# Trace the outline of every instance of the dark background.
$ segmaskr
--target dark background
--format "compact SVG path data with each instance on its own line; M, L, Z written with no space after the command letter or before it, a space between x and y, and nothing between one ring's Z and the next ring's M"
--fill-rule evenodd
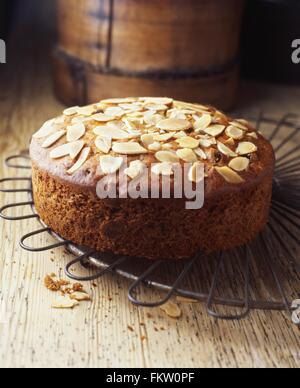
M291 60L292 51L291 44L294 39L300 39L300 0L248 0L244 21L242 41L242 74L244 78L248 78L280 83L300 84L300 66L294 65ZM0 0L0 38L8 39L8 34L15 28L25 25L29 27L33 33L49 37L51 41L55 41L55 0ZM30 39L30 35L26 35L26 39Z

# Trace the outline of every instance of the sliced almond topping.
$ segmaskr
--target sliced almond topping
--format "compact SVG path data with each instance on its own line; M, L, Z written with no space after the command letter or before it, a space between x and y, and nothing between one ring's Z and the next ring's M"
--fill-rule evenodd
M216 137L220 136L224 131L226 127L223 125L212 125L204 130L204 132L211 136Z
M244 131L239 128L235 127L237 126L230 125L226 130L226 135L231 138L236 140L240 140L243 139L244 135Z
M152 167L152 172L156 175L170 176L174 174L173 168L173 164L172 163L164 162L163 163L157 164Z
M115 117L113 118L117 117L120 117L124 115L125 113L125 112L122 108L118 107L110 107L106 109L104 113L105 115Z
M232 138L230 138L226 140L224 144L230 146L235 146L235 140Z
M67 108L69 109L64 110L63 114L66 116L72 116L76 114L77 114L77 110L79 109L79 106L74 106L76 107Z
M212 116L209 114L203 114L202 117L201 117L195 121L194 126L195 131L198 132L202 131L209 127L211 125L212 121Z
M200 148L198 148L194 150L195 154L199 157L204 160L207 160L207 156L205 152Z
M234 171L230 168L225 166L226 167L215 167L216 171L229 183L236 184L240 184L244 182L244 179L243 179Z
M169 302L164 305L160 307L161 310L165 312L168 316L175 319L179 319L182 315L182 312L178 306L178 305L173 302Z
M76 159L77 157L81 152L85 144L84 141L80 140L78 141L74 141L76 142L69 143L69 148L70 152L69 154L72 160Z
M187 130L191 128L191 124L190 122L186 120L176 119L166 119L161 121L157 124L157 127L162 130L171 131L182 131Z
M200 141L200 145L204 148L210 148L211 146L216 144L216 139L214 138L201 138Z
M42 127L33 135L33 138L37 139L41 139L49 136L55 132L54 120L52 119L44 123Z
M197 161L197 157L193 151L189 148L184 148L186 149L181 149L176 152L177 156L182 160L188 163L193 163Z
M91 116L95 113L96 109L95 109L94 105L89 105L91 106L80 107L77 109L77 113L80 115L87 116Z
M51 151L50 153L50 157L53 159L58 159L64 157L69 156L70 152L70 144L65 144L60 146L59 146Z
M251 137L255 139L258 139L258 134L255 132L251 132L253 133L247 133L247 136Z
M234 120L236 121L230 122L230 125L232 125L244 131L248 131L248 129L249 129L247 125L249 125L249 123L248 123L244 120Z
M72 168L71 168L66 172L70 175L71 175L81 168L83 165L87 160L90 153L91 149L90 147L87 147L82 150L82 151L79 158Z
M235 157L238 155L234 152L228 147L222 143L220 142L216 143L218 144L218 150L223 154L230 157Z
M101 101L100 104L107 104L111 105L126 104L134 103L138 100L134 98L114 98L112 99L106 99Z
M60 116L54 119L54 124L60 125L64 124L65 120L65 117L64 116Z
M71 300L74 300L79 302L84 301L91 301L91 296L84 292L74 292L69 296Z
M161 148L164 150L173 150L173 145L170 143L165 143L167 144L162 144Z
M145 134L141 136L141 138L143 145L147 148L152 144L154 143L154 136L151 134Z
M111 149L112 145L112 141L110 138L98 137L97 137L95 141L95 144L98 149L102 152L106 154L108 154Z
M166 105L168 106L172 105L174 100L170 98L161 98L147 97L144 97L139 99L139 101L141 101L145 103L146 104Z
M142 175L143 172L145 168L145 164L138 160L136 161L131 162L129 168L128 168L125 170L125 174L129 176L132 179L134 179Z
M236 171L241 172L247 170L249 166L250 162L251 161L247 158L243 157L238 157L230 161L229 166L231 168Z
M60 297L60 298L53 302L52 304L52 308L55 309L72 309L80 304L79 303L79 302L75 300L71 300L68 298L64 297Z
M91 115L91 119L98 122L107 122L115 120L116 117L109 115L104 114L102 113L98 113L100 114L96 114L92 116Z
M187 136L186 132L182 131L179 132L175 133L174 134L174 138L179 139Z
M72 142L76 141L80 139L85 135L86 129L84 124L82 123L78 123L71 126L67 127L67 140L68 142Z
M197 162L195 162L191 168L189 172L188 177L191 182L198 183L204 180L204 167L203 163Z
M125 142L123 143L114 143L112 148L115 153L126 155L132 155L145 154L149 152L137 142Z
M66 131L64 129L53 134L46 139L42 145L43 148L48 148L52 146L53 145L66 134Z
M151 152L152 151L156 152L161 150L162 146L160 142L155 142L151 144L150 144L148 148Z
M104 156L100 156L100 165L102 170L104 174L113 174L117 172L121 167L123 163L123 158L121 157L115 157L108 155Z
M238 145L237 152L240 155L245 155L253 153L257 151L257 149L256 145L250 142L242 142Z
M200 143L200 141L191 137L187 136L182 138L181 138L175 141L181 146L181 147L186 148L194 149L198 147Z
M163 112L167 110L168 110L168 106L161 104L149 104L145 106L146 109L157 112Z
M125 131L117 127L109 126L99 126L94 128L94 133L98 136L102 137L103 138L110 138L114 140L122 140L131 139L132 135Z
M162 134L158 134L154 135L154 140L157 141L166 142L173 138L175 136L175 132L171 132L171 133Z
M160 151L155 154L156 159L160 161L161 162L174 163L178 163L179 161L179 157L174 153L170 151Z

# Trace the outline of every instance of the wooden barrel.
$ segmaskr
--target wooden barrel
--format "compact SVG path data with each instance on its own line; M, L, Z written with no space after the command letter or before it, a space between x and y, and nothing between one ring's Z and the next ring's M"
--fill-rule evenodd
M58 46L54 54L54 72L55 88L59 97L67 104L91 102L100 98L145 95L158 96L167 95L185 100L206 102L216 104L224 108L231 108L234 102L238 83L240 34L244 0L76 0L58 0Z

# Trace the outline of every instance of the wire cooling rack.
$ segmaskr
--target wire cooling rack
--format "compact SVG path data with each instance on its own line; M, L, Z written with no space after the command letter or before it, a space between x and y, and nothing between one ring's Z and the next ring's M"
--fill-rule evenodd
M269 223L263 232L250 244L230 252L222 252L208 257L200 253L195 257L186 261L153 261L98 253L75 245L61 238L42 222L35 210L31 186L31 177L14 177L0 180L0 192L14 194L23 193L28 196L26 201L7 204L0 209L0 218L11 221L18 221L36 218L43 227L23 236L20 241L21 248L31 252L43 252L64 246L74 257L65 267L66 275L75 281L92 281L112 272L131 280L131 284L128 290L128 296L131 302L138 306L155 307L163 305L175 295L193 299L206 303L208 315L218 319L240 320L248 316L251 310L256 309L286 311L290 318L295 312L295 301L300 299L300 246L299 242L300 216L300 126L297 115L288 114L279 120L260 115L254 124L273 144L277 158L276 173L274 179L273 197ZM10 157L5 161L8 168L20 170L31 170L28 153L24 152L19 155ZM50 234L55 241L52 245L35 247L28 245L28 240L44 234ZM9 210L26 206L31 206L30 214L24 216L8 215ZM7 185L19 186L22 182L27 186L23 188L8 188ZM144 293L144 288L151 288L152 292ZM142 295L150 295L148 300L144 300Z

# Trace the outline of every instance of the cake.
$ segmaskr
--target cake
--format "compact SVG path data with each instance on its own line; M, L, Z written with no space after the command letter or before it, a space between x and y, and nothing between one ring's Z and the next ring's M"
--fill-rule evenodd
M268 222L271 199L275 159L272 146L250 123L242 119L232 119L216 109L205 105L185 103L168 98L127 98L106 100L84 107L67 108L62 115L46 122L33 136L30 148L32 163L32 181L35 206L40 218L56 233L67 240L95 251L155 260L164 259L182 259L192 257L200 252L208 254L232 249L246 244L256 237ZM175 195L176 190L181 184L175 178L175 170L185 170L187 165L187 179L193 188L202 187L204 199L203 207L193 209L187 208L187 198L183 192L182 198ZM120 194L128 184L140 189L145 181L159 190L159 196L124 197ZM108 182L105 187L115 183L115 197L99 196L99 182ZM170 189L169 197L161 197L163 180L169 178Z

